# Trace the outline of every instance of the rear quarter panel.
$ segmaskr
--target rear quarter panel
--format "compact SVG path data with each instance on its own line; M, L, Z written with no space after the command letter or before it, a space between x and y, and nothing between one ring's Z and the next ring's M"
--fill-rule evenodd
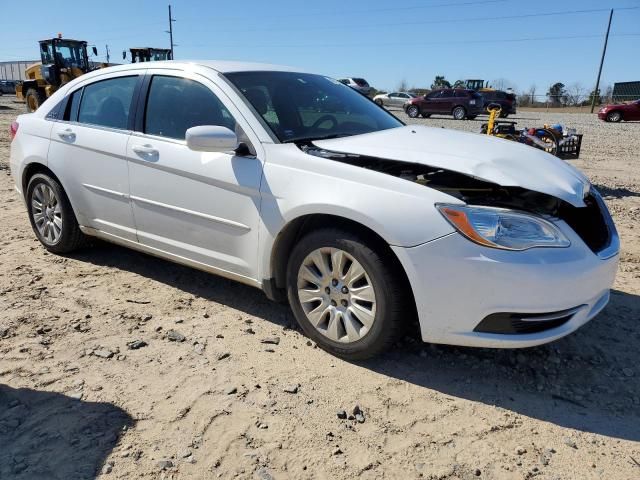
M32 114L19 115L16 120L19 125L17 134L11 144L10 153L10 165L11 173L15 183L16 190L24 197L23 186L22 182L24 170L30 163L38 163L47 165L47 158L49 147L51 130L54 123L47 120L40 115Z

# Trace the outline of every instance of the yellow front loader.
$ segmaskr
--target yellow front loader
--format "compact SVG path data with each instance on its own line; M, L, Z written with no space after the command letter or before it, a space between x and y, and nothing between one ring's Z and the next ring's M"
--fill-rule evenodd
M16 94L19 100L25 102L28 112L34 111L61 86L90 71L90 66L87 53L87 42L62 38L60 35L56 38L39 41L40 46L41 62L29 66L25 72L25 80L16 87ZM94 55L97 55L96 47L93 48Z

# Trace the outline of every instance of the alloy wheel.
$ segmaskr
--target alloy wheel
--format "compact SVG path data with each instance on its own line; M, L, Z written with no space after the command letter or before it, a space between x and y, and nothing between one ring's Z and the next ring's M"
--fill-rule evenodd
M62 235L63 222L60 202L52 188L48 185L44 183L40 183L34 188L31 200L31 212L34 223L44 242L50 245L57 243Z
M622 116L620 112L615 111L610 113L609 112L608 119L611 122L617 122L621 120Z
M376 319L376 297L373 285L369 276L361 263L344 250L330 247L315 249L306 256L299 269L297 277L297 293L300 304L307 318L317 331L332 341L343 343L351 343L362 339L371 329Z

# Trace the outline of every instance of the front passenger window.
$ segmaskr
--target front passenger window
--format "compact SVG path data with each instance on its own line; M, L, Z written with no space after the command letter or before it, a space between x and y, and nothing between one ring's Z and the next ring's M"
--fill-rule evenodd
M210 125L224 126L233 131L236 129L236 122L223 104L210 89L198 82L188 79L177 77L156 75L152 78L147 101L144 126L144 133L176 139L184 140L187 129L195 126Z
M130 108L136 84L138 80L137 76L113 78L93 83L85 86L78 114L78 122L120 129L127 129Z

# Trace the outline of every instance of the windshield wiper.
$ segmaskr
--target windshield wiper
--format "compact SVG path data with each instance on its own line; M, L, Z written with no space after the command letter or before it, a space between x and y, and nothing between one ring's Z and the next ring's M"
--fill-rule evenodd
M318 136L303 137L299 137L291 139L287 139L281 143L303 142L323 140L338 138L351 136L356 134L348 133L337 133L335 134L330 134Z

